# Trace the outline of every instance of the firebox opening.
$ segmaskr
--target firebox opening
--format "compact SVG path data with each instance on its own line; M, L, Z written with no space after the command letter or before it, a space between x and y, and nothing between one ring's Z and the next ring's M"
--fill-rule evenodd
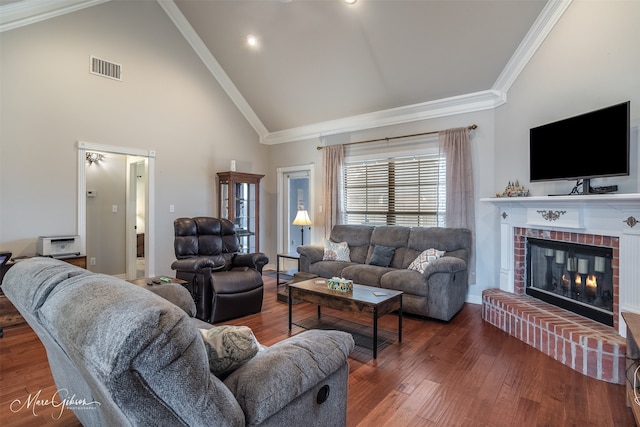
M610 248L532 238L528 238L526 258L526 293L536 298L604 324L613 327L613 271L612 266L613 252Z

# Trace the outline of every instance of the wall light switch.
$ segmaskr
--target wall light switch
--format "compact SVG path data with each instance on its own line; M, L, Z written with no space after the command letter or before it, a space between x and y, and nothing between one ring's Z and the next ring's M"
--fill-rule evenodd
M170 213L174 213L175 211L175 205L171 204L169 207L169 211Z
M114 213L118 212L118 205L112 205L112 212Z

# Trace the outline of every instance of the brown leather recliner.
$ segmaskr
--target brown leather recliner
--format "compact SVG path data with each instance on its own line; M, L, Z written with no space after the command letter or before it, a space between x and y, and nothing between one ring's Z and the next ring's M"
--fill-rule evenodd
M196 317L210 323L214 323L259 312L262 308L263 290L262 269L269 260L265 253L239 253L239 243L234 224L225 218L197 217L194 218L179 218L174 221L175 238L174 247L177 260L172 263L171 268L176 271L176 277L188 282L186 286L196 303Z

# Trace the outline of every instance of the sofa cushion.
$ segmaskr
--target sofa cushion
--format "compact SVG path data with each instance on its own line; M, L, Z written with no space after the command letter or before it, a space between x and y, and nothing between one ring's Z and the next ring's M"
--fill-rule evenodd
M370 248L371 238L372 233L375 227L363 225L346 225L335 225L331 231L330 240L334 242L348 242L350 250L350 257L351 261L362 264L366 263L366 259Z
M420 273L418 271L405 269L394 269L384 274L380 279L380 288L398 290L407 294L402 297L406 299L406 295L414 295L422 297L429 297L429 287L425 282L424 276ZM403 299L403 306L405 301Z
M339 261L350 262L350 253L349 246L347 242L342 242L338 243L327 240L325 244L324 252L323 261Z
M395 247L389 246L375 245L372 256L368 263L368 264L373 265L384 267L388 267L392 260L395 253Z
M245 326L239 326L223 325L221 326L215 326L209 329L200 329L207 351L210 371L217 376L221 376L237 368L255 356L259 349L259 345L251 329Z
M256 270L245 267L235 267L228 271L217 272L211 275L211 279L215 292L219 294L236 294L242 292L247 292L259 288L264 285L261 274Z
M420 253L417 257L408 267L409 270L414 270L423 273L429 264L444 255L445 251L438 250L431 248Z
M175 283L163 283L158 285L147 286L146 289L160 296L176 305L186 312L190 317L194 317L196 314L196 305L189 291L182 285Z
M382 267L373 265L361 264L356 264L346 267L342 271L342 277L348 279L353 280L354 283L378 287L380 286L380 280L383 275L394 269L390 267Z
M388 265L388 266L396 268L403 268L404 253L408 240L411 228L403 226L376 226L371 236L370 247L367 256L367 263L369 263L377 246L383 246L396 248L391 260Z
M318 276L327 278L336 277L342 277L342 273L343 269L352 265L356 264L351 262L335 261L320 261L310 265L309 272Z

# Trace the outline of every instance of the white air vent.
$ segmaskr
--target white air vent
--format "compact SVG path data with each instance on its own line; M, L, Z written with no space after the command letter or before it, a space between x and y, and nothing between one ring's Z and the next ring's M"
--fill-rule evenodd
M122 68L121 64L111 62L92 56L90 58L90 73L115 80L122 81Z

